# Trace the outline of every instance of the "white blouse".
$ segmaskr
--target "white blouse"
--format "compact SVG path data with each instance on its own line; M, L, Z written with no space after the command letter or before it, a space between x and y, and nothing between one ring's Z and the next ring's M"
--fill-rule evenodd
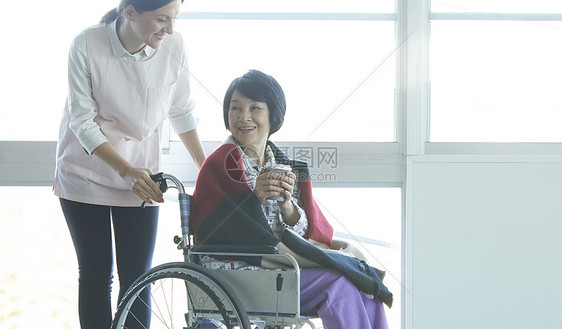
M183 40L178 33L167 35L158 50L147 47L135 54L129 54L118 40L115 21L109 24L98 24L83 31L74 39L69 56L69 93L60 128L55 177L53 186L55 194L59 197L79 202L116 206L140 206L142 200L131 191L131 182L126 182L111 167L91 153L96 147L108 141L115 150L133 166L150 169L154 173L160 171L162 127L163 121L168 117L174 130L180 134L196 128L196 120L193 114L194 105L190 98L189 74Z

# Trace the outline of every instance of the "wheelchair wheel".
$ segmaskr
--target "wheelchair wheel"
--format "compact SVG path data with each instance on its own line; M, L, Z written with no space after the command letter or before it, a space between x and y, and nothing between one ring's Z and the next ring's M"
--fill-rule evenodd
M168 328L189 329L250 329L248 317L239 300L222 280L212 273L201 266L187 263L170 263L155 267L140 277L128 290L119 305L111 329L131 329L135 328L152 329Z

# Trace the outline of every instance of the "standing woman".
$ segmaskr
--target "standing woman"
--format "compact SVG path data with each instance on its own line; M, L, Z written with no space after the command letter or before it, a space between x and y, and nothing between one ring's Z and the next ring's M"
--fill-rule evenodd
M54 192L59 198L76 250L79 266L79 312L81 328L109 329L112 316L110 296L113 275L112 224L115 238L117 271L120 285L119 300L135 279L151 267L157 227L158 207L154 204L165 201L158 186L148 175L160 171L162 127L164 119L168 117L198 168L206 158L197 133L192 104L184 43L180 35L174 32L174 23L183 0L121 0L119 7L107 13L98 24L83 31L74 39L69 56L69 93L60 128L54 184ZM149 324L150 315L145 311L141 322ZM139 303L137 312L143 313L144 306ZM149 205L145 208L139 207L143 201Z

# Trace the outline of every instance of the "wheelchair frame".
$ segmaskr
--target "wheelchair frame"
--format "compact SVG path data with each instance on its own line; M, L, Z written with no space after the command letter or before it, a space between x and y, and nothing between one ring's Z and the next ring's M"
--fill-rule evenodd
M140 328L147 328L151 326L144 320L139 318L137 310L147 308L152 315L152 329L158 323L163 324L162 328L175 328L194 329L215 328L265 329L300 328L306 324L315 329L315 325L309 318L300 314L300 269L296 260L289 254L281 253L274 247L269 246L255 247L247 246L193 245L189 224L190 206L190 198L179 179L170 174L160 173L150 177L160 185L162 192L167 192L168 182L172 182L178 193L182 235L173 237L178 250L183 250L184 262L167 263L152 268L135 281L119 303L111 329ZM263 257L286 264L291 264L291 268L268 270L234 270L208 269L198 264L199 257L204 255L226 257Z

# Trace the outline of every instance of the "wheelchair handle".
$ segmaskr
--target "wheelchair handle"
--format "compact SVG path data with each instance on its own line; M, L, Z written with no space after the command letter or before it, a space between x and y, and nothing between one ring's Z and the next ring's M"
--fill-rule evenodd
M183 184L180 179L170 174L160 172L160 173L154 175L150 175L151 179L157 183L160 187L161 191L164 193L167 191L168 187L167 181L171 181L178 190L178 198L180 209L180 214L182 233L183 237L188 237L190 234L189 226L190 206L190 195L185 193L185 189Z
M152 175L150 175L150 178L159 185L162 192L164 193L166 192L168 188L167 181L168 180L172 181L177 189L178 189L179 193L185 193L185 189L184 186L181 181L176 177L170 174L166 174L162 172L160 172L160 173Z

